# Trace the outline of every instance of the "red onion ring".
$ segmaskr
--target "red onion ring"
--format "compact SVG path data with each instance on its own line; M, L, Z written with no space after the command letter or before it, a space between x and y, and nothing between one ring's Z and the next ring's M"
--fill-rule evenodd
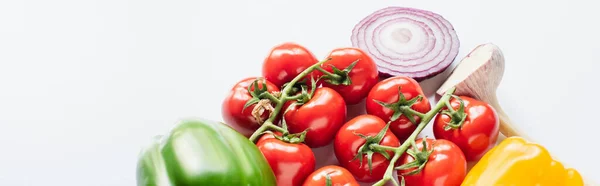
M447 69L457 56L460 43L457 35L452 25L446 19L439 15L429 11L404 7L387 7L374 12L361 20L353 29L351 40L354 47L361 48L371 56L377 64L381 77L400 76L407 76L419 81L432 77L442 72Z
M377 46L382 44L376 42L374 43L375 47L375 49L378 53L382 53L378 47L383 48L387 51L392 52L399 55L403 55L409 56L404 60L411 60L423 57L426 53L434 47L435 38L432 37L427 40L431 42L429 42L425 45L419 48L419 50L408 53L403 54L396 51L393 51L393 48L388 47L384 46ZM400 23L405 20L411 20L407 18L397 18L399 19L389 20L382 24L377 26L375 29L375 33L378 35L382 35L383 33L382 32L383 28L389 24L398 23ZM423 27L419 28L424 32L422 33L427 33L428 35L432 35L433 33L432 29L423 23L418 21L414 23L421 25ZM385 58L390 58L390 57L384 54L382 56L387 57ZM381 43L382 42L380 37L376 39L379 39ZM400 19L402 20L397 20Z

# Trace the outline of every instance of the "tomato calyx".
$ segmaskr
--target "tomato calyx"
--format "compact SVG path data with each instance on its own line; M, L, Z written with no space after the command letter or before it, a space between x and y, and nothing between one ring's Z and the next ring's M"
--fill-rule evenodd
M262 100L268 100L272 102L278 103L280 102L278 98L274 95L268 92L267 87L266 80L263 78L258 78L250 84L247 89L248 93L253 97L247 101L244 106L242 110L243 111L248 107L261 101ZM259 88L259 81L262 81L261 85L263 86Z
M255 118L257 122L262 124L264 122L261 116L265 111L269 111L269 116L273 115L274 108L271 102L278 103L280 102L279 97L278 99L279 94L275 95L268 92L266 81L264 78L257 78L247 88L248 93L253 97L248 100L242 108L242 112L247 108L252 105L257 104L256 105L251 112L251 115ZM259 81L261 81L261 87L259 87Z
M282 121L282 135L280 136L274 134L270 131L266 131L263 133L272 133L275 138L284 142L294 144L303 143L305 139L308 129L303 131L304 132L296 133L289 133L285 118L283 118Z
M278 96L271 94L260 93L251 91L253 89L248 88L249 92L253 92L253 98L257 98L260 100L263 96L276 104L272 112L270 112L269 117L266 121L262 122L261 126L253 132L251 136L248 139L253 142L255 142L261 134L265 131L269 129L274 129L278 131L285 132L285 130L273 123L278 115L279 115L281 110L288 101L293 100L300 98L295 96L290 97L292 87L301 80L306 79L305 77L330 59L328 58L327 60L321 61L305 69L299 74L295 77L283 88L281 92L277 94ZM311 94L315 92L316 86L311 87ZM251 103L246 105L248 106L254 104ZM255 104L259 101L254 100ZM258 87L258 85L254 85L253 87ZM308 96L308 93L303 94ZM301 101L307 100L306 98ZM252 82L256 84L258 82ZM304 96L301 93L300 96ZM313 77L311 75L311 80ZM317 83L312 83L315 85Z
M419 95L409 100L407 100L403 93L401 91L401 87L398 87L398 94L399 98L397 102L393 103L387 103L377 100L373 100L377 103L382 106L393 110L395 112L394 113L391 118L390 121L394 121L401 117L399 116L405 115L406 117L411 123L416 124L416 119L415 121L414 115L416 115L421 118L423 118L424 114L417 111L411 108L417 101L421 101L423 97Z
M389 127L391 122L388 122L384 128L378 133L374 136L367 136L362 134L356 133L354 134L357 135L361 138L366 140L364 144L358 149L357 154L351 161L358 159L359 159L360 163L359 167L360 165L362 168L363 159L363 155L367 154L366 155L367 160L370 174L372 174L372 157L374 153L378 153L385 157L388 161L390 159L390 155L387 153L385 149L379 148L374 147L373 144L377 145L381 142L387 131Z
M298 144L304 142L307 131L302 131L304 132L291 134L289 132L285 131L283 132L281 136L277 135L270 131L266 131L262 133L265 134L273 134L274 138L275 138L281 141L292 144Z
M444 114L450 117L450 122L446 124L447 125L443 129L447 131L453 129L457 129L461 128L465 121L467 116L465 112L465 108L463 100L457 96L453 95L452 97L458 100L459 104L459 106L458 110L454 110L452 106L449 101L449 100L445 103L448 109L449 110L445 110L441 111L441 114Z
M325 74L325 75L321 77L325 78L325 82L326 82L332 85L343 85L347 86L352 84L352 81L349 75L350 72L355 66L359 61L361 59L357 59L357 60L353 62L347 67L342 70L341 70L337 68L333 65L331 65L332 72L327 71L322 68L317 68L317 71L318 70Z
M302 79L294 84L291 88L289 94L293 95L294 94L300 93L303 88L307 88L308 84L306 79ZM288 82L283 85L282 85L281 89L285 88L285 87L289 86L290 82Z
M414 132L409 136L407 140L402 143L402 145L394 149L394 156L391 158L390 163L382 179L376 182L373 186L382 186L391 180L395 184L393 185L398 185L396 181L392 179L392 176L393 172L396 167L394 167L396 162L408 149L411 145L415 148L415 141L414 141L417 137L423 130L431 120L445 105L444 103L448 101L457 88L453 87L447 90L433 109L429 111L421 117L421 120Z
M402 176L401 175L400 186L405 186L406 185L405 180L406 179ZM394 183L396 183L395 180Z
M301 88L301 92L295 96L290 97L287 99L291 100L295 100L296 102L291 106L290 107L303 105L304 104L308 102L313 96L315 92L316 88L317 81L321 80L320 79L316 80L312 77L311 76L311 81L310 90L307 90L310 88L305 84L300 86Z
M261 116L265 111L269 111L269 115L273 115L272 114L274 110L273 106L271 104L270 100L266 99L261 99L256 105L251 112L251 115L255 118L257 122L262 124L264 122Z
M407 173L403 174L404 175L413 175L418 173L422 171L429 159L430 154L433 153L434 149L428 150L427 147L426 140L423 140L423 146L422 150L418 150L416 146L414 139L411 143L413 148L406 151L406 153L414 158L414 161L410 162L411 163L404 164L395 168L397 170L405 170L415 168L417 168Z
M326 181L326 186L332 186L332 180L329 174L327 174L325 175Z

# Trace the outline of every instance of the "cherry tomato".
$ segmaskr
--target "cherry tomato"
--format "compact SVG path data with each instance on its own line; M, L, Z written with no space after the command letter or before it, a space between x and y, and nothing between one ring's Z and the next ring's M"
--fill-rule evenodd
M449 115L439 113L434 120L433 131L436 139L446 139L456 144L463 152L468 161L476 160L480 158L491 148L496 144L499 132L499 119L497 113L491 106L484 102L465 96L460 96L464 104L465 119L460 128L447 130L444 129L452 119ZM457 99L453 98L449 101L456 112L460 108L460 103ZM460 116L455 118L456 119L460 120Z
M349 72L346 77L350 79L351 85L346 85L341 84L337 85L323 81L323 86L332 88L342 95L342 96L348 105L357 104L365 98L371 89L378 81L378 68L370 56L360 49L356 48L338 48L329 53L330 60L322 64L322 68L327 71L333 73L332 65L333 66L340 70L344 70L354 62L358 60L356 64ZM320 76L323 73L318 72Z
M382 154L377 152L372 155L372 174L369 170L367 155L366 153L362 155L362 164L359 158L355 159L361 147L366 143L366 139L362 138L357 134L361 134L365 136L375 136L386 127L386 123L378 117L371 115L360 115L347 122L341 127L334 140L334 149L335 155L341 165L349 170L355 177L358 181L365 182L373 182L382 179L385 172L390 162ZM379 143L381 145L396 147L400 146L400 141L394 136L392 132L388 129ZM393 152L389 151L386 151L390 157L393 156Z
M334 165L329 165L318 169L310 175L308 177L304 182L303 186L322 186L326 185L327 181L327 176L329 176L330 182L332 186L359 186L359 184L348 170L342 167Z
M300 186L309 175L314 171L316 162L314 154L310 147L302 143L298 143L294 144L282 141L274 137L273 134L265 134L257 142L257 146L269 163L271 168L275 174L277 181L277 185L286 186ZM276 133L275 135L281 136L281 133Z
M262 70L262 74L267 80L272 82L278 87L282 87L286 83L293 79L304 70L318 62L316 58L309 50L304 47L300 45L295 43L288 42L276 46L272 48L269 54L266 58L263 63Z
M235 84L226 97L222 103L222 115L224 122L248 138L256 129L258 129L260 125L252 115L252 111L256 105L256 104L250 106L243 110L243 108L247 101L252 98L251 94L248 91L248 87L258 78L254 77L250 77L242 80ZM266 83L267 91L271 93L278 92L279 88L272 83L263 79L263 80L258 83L260 89L264 88L262 82ZM263 121L267 119L269 115L269 111L265 111L261 116ZM254 90L253 86L250 90Z
M405 180L406 185L415 186L459 186L465 177L467 172L467 164L464 155L458 146L450 141L442 139L436 140L428 138L426 141L428 151L433 149L433 151L429 156L424 168L418 173L411 175L404 175L414 170L418 168L415 168L398 171L398 179L401 180L401 175L403 175ZM400 164L407 164L416 160L411 156L406 154L401 157ZM417 149L423 150L423 139L418 139L416 142Z
M339 128L343 125L346 115L346 105L342 97L333 89L325 87L321 87L316 89L311 99L307 102L299 106L298 105L292 106L290 105L296 101L291 101L287 103L287 110L284 116L290 133L299 133L308 129L306 136L305 142L309 147L314 148L325 146L331 142Z
M397 76L399 77L394 77L388 78L378 83L372 88L367 97L366 104L366 109L367 113L377 116L384 120L386 123L390 121L395 112L392 108L384 107L376 101L380 101L386 103L396 103L399 99L399 89L402 93L406 100L410 100L420 95L422 98L410 107L417 112L425 113L431 110L430 104L417 81L409 77ZM412 115L416 123L413 123L403 114L396 120L392 122L390 128L393 133L402 141L408 138L416 128L421 119L417 115Z

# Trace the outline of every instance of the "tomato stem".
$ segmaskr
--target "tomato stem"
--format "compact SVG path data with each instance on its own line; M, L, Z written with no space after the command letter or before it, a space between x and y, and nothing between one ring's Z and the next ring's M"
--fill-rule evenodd
M290 92L293 86L299 81L315 69L320 67L320 65L330 60L330 58L327 59L319 62L313 65L306 69L297 76L291 81L289 83L282 91L282 96L281 94L280 100L287 100L288 95ZM284 102L281 102L276 105L275 110L273 114L267 121L271 121L271 122L276 118L284 104L282 103Z
M384 147L381 149L391 150L395 153L390 162L382 179L375 183L373 186L382 186L389 181L392 177L396 161L399 159L401 155L405 153L407 149L411 146L411 142L415 143L414 142L416 138L439 111L446 106L446 102L448 102L455 90L454 86L453 88L449 89L446 93L440 100L433 109L426 113L422 118L419 124L415 130L408 138L408 139L403 142L401 146L393 149L387 149ZM379 147L374 147L377 148Z
M414 168L417 168L403 175L413 175L418 173L422 171L429 159L429 157L433 151L433 149L429 150L427 149L427 145L426 140L421 140L423 141L423 145L422 150L417 150L415 142L411 141L411 142L413 149L409 149L408 148L407 153L414 158L414 161L410 162L411 163L404 164L395 168L397 170L406 170Z
M374 153L378 153L385 157L385 158L389 160L390 158L388 152L383 149L372 148L370 144L379 144L384 137L389 128L389 126L391 122L388 122L385 126L377 135L373 136L366 136L362 134L356 133L354 134L360 136L360 138L364 139L366 140L364 144L360 147L359 148L357 154L352 160L359 159L360 163L360 166L362 166L363 160L363 155L367 154L366 155L367 160L369 168L369 172L371 175L372 171L372 157Z
M259 97L268 99L273 102L277 104L281 102L280 100L273 95L267 92L263 93L259 96Z
M281 111L286 101L290 100L296 96L288 97L292 89L296 83L316 69L320 68L322 64L332 59L328 58L319 62L309 67L303 71L301 73L288 83L285 86L281 92L281 95L276 103L276 107L268 119L253 133L249 139L250 141L255 142L260 135L267 129L272 129L277 130L281 132L286 132L288 131L273 124L273 123Z
M383 150L391 151L395 152L398 147L394 147L381 145L377 144L372 144L371 143L370 148L382 149Z
M268 126L268 128L276 131L284 133L285 132L287 132L287 130L282 128L282 127L277 126L273 124L272 124Z
M321 72L329 79L336 81L341 81L342 79L343 78L339 75L335 74L323 69L324 68L318 67L315 69Z
M422 119L425 115L412 109L411 107L417 102L422 100L422 96L420 95L417 96L407 100L404 94L401 90L402 86L399 86L398 89L398 101L397 101L393 103L388 103L377 100L373 100L377 103L382 106L393 110L394 112L390 120L394 121L398 119L403 115L413 124L417 124L416 120L414 117L414 115Z
M412 113L410 114L416 115L420 118L424 118L425 116L426 115L420 112L418 112L412 109L406 109L406 111Z
M464 101L460 98L458 96L454 96L452 97L458 100L460 105L459 106L458 110L454 110L449 102L449 100L446 104L446 105L450 105L447 110L442 111L441 113L449 116L450 118L450 122L446 124L445 128L443 129L447 131L453 129L457 129L461 128L465 121L467 116L464 110L465 110Z
M303 97L303 95L301 94L297 94L297 95L289 97L286 97L288 98L284 101L297 100Z

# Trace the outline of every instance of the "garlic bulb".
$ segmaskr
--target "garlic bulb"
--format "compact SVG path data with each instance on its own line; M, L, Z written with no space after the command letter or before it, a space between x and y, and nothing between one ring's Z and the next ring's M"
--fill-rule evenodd
M505 137L516 136L526 137L523 133L517 130L500 106L497 100L496 91L502 79L504 71L504 57L499 47L491 43L488 43L479 45L475 48L466 56L460 62L449 77L435 93L442 95L451 87L456 87L455 95L460 95L469 96L479 100L484 101L491 105L495 109L499 116L500 120L500 131Z

